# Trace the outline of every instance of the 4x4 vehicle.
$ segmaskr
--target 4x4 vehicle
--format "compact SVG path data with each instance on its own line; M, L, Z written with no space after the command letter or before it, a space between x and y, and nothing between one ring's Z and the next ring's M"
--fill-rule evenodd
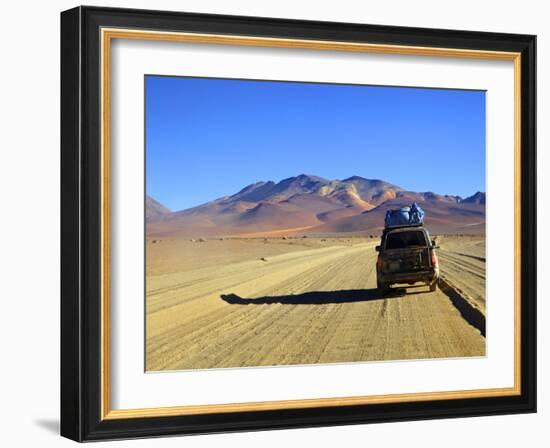
M437 248L435 240L431 240L428 230L422 226L412 226L384 230L382 237L381 245L376 247L376 251L379 252L377 263L377 288L385 293L392 284L407 284L412 285L418 282L426 283L430 287L430 291L435 291L439 280L439 268L437 256L435 250Z

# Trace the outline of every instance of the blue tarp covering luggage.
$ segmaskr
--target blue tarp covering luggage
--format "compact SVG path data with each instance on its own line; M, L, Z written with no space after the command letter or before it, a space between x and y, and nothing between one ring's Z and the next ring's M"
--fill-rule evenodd
M423 219L425 214L421 207L414 203L410 206L403 207L399 209L393 210L387 210L385 218L385 227L390 228L394 227L422 225L423 223Z

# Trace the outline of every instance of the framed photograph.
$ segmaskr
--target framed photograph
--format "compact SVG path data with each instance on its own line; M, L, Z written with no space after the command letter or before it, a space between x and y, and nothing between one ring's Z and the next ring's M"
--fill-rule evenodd
M80 7L61 13L61 223L62 227L61 434L78 441L536 412L536 283L535 36L89 7Z

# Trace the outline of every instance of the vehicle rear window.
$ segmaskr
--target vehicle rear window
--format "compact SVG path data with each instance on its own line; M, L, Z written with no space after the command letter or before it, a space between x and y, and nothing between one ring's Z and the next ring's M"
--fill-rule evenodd
M386 249L397 249L418 246L426 246L426 239L424 233L421 231L411 231L407 232L403 232L391 233L387 235L386 245Z

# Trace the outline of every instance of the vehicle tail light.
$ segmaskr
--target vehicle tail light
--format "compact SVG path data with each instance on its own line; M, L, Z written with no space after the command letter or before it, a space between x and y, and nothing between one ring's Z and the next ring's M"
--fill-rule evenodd
M433 267L438 266L438 259L435 250L432 250L431 257L431 263Z
M377 269L380 270L382 269L383 261L382 263L382 258L379 256L378 255L377 262Z

